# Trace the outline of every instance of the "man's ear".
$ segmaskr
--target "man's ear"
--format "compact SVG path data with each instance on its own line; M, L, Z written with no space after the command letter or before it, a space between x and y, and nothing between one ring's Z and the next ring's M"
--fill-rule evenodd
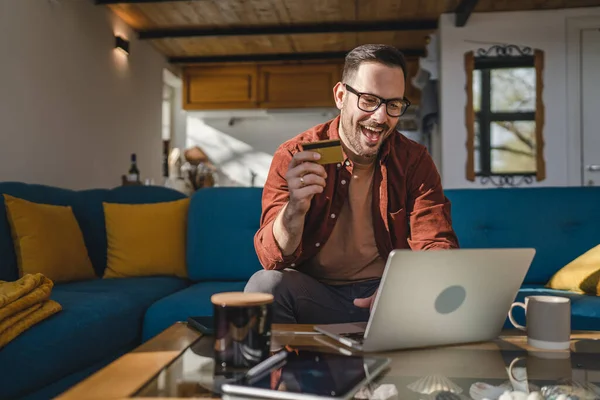
M334 98L336 105L336 107L340 110L342 109L343 105L344 96L346 92L343 83L339 82L334 86L333 90Z

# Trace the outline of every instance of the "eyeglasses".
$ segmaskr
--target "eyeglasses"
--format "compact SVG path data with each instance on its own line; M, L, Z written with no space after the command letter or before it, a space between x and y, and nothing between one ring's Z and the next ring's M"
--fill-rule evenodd
M407 98L399 99L400 98L389 99L385 99L373 94L359 92L347 84L344 85L348 91L358 96L357 105L360 110L367 112L375 112L382 104L386 104L386 111L389 116L396 117L403 115L411 104Z

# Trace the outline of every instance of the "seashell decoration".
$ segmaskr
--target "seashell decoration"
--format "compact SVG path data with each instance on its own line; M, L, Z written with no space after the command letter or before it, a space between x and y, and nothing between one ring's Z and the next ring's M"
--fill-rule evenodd
M412 383L407 386L412 391L423 394L431 394L435 392L448 392L457 394L462 393L463 389L459 386L446 377L441 375L432 375L423 377Z

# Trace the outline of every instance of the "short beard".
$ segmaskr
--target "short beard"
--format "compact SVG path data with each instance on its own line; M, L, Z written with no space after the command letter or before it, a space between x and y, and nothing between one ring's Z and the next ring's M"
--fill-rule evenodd
M361 154L361 145L359 136L356 135L356 132L349 116L342 110L341 117L342 128L344 133L345 138L350 151L358 156L365 156Z
M350 151L360 157L371 160L377 157L380 147L364 149L361 143L361 139L362 133L359 127L353 125L350 117L344 111L346 108L348 99L345 99L343 105L341 112L341 126ZM383 130L387 133L387 127ZM366 149L369 153L364 153Z

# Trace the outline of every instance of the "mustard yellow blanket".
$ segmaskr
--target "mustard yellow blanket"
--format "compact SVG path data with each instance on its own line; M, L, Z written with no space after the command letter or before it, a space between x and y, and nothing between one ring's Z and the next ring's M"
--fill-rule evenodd
M23 332L39 322L60 311L62 308L58 302L49 299L53 286L53 282L43 275L39 274L28 274L16 281L12 282L0 281L0 349Z

